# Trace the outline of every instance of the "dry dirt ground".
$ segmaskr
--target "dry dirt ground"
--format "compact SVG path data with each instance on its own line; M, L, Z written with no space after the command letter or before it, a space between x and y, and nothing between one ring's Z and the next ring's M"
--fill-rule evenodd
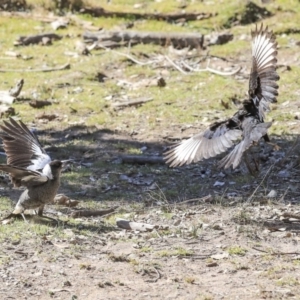
M211 122L235 111L234 98L243 99L247 84L248 69L244 69L234 77L222 79L215 75L202 73L189 77L168 66L151 69L134 65L132 61L103 53L71 58L71 70L45 75L24 72L25 84L23 94L13 106L19 117L35 130L41 142L54 159L75 159L63 172L60 192L80 202L75 208L48 205L45 214L59 221L51 221L28 215L28 224L19 218L0 226L0 299L200 299L300 299L300 231L299 144L297 139L299 132L298 94L299 50L299 32L291 31L291 37L285 33L278 34L280 45L279 53L282 99L273 107L274 133L270 138L281 147L276 152L271 145L262 143L248 152L247 159L249 164L260 169L251 176L244 161L237 170L218 170L215 158L193 165L172 169L161 163L149 164L124 163L122 155L140 155L148 157L159 157L171 142L198 132ZM16 17L3 14L0 19L12 37L7 42L2 31L3 51L20 51L25 58L14 64L8 58L0 68L37 68L41 63L58 65L65 60L64 53L79 35L75 24L62 32L69 35L48 48L39 45L26 48L12 48L12 42L18 31L28 34L32 29ZM245 66L244 46L249 48L250 28L237 25L233 42L224 51L234 66ZM1 219L9 214L21 191L12 188L6 175L1 175ZM153 103L114 109L109 103L128 94L154 97ZM150 79L162 76L167 80L167 88L124 86L124 80ZM115 212L103 217L84 217L73 219L70 214L81 209L91 211L118 206ZM147 232L120 229L116 224L117 218L154 225ZM53 105L37 111L27 104L37 94L40 100L49 100ZM100 76L103 70L110 76L107 82L84 81L83 77ZM6 76L2 89L12 86L21 73ZM44 112L59 115L51 121L38 120L37 115ZM201 89L209 85L211 97L218 102L211 105ZM139 47L141 61L145 58L144 52L155 53L164 50ZM224 97L231 107L229 111L220 104L219 90L224 92ZM288 19L290 10L274 6L282 18ZM275 18L268 21L279 33L282 29ZM223 67L224 61L212 59L211 67ZM20 23L17 31L12 25L6 25L8 20ZM31 26L49 26L33 20ZM100 71L93 64L103 59ZM60 53L61 57L56 58L53 53ZM24 59L32 55L33 61ZM122 19L117 25L127 23Z

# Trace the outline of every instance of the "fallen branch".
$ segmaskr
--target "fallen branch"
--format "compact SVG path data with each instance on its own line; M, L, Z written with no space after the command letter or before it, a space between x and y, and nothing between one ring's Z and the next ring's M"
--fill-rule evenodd
M118 227L123 229L130 230L134 230L144 232L151 231L156 228L158 228L158 226L156 225L149 225L151 224L133 222L123 219L117 218L116 223Z
M50 68L34 69L0 69L0 73L14 72L18 73L29 72L44 72L59 71L63 70L70 69L70 64L69 63L59 66Z
M113 104L113 107L117 108L117 107L134 106L142 104L148 102L153 101L153 100L152 96L151 98L142 98L135 100L124 102L117 103Z
M127 42L134 41L140 43L147 44L151 43L165 46L171 44L176 48L183 48L187 47L196 48L203 48L204 38L203 34L191 33L173 33L151 32L127 31L104 31L98 32L99 33L85 32L83 35L83 39L87 41L97 41L101 42L105 41L122 42Z
M151 156L133 155L124 155L120 156L120 158L122 161L122 163L135 164L165 164L165 163L164 159L160 156Z
M83 217L101 216L104 216L113 212L119 207L117 206L112 208L104 210L95 210L91 211L85 210L75 211L70 214L70 217L74 218Z
M80 10L81 13L89 14L96 17L130 18L139 19L151 19L169 21L185 20L186 21L197 20L201 20L205 19L210 18L216 15L212 13L196 13L192 12L176 13L144 13L134 12L112 11L108 11L101 7L97 7L89 8L91 7L86 7Z

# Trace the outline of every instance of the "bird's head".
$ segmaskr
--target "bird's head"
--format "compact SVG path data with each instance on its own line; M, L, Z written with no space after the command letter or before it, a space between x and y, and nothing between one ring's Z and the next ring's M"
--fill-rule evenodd
M63 166L63 162L59 160L55 160L49 163L49 165L51 170L51 174L50 178L54 178L58 176L59 176L61 170Z

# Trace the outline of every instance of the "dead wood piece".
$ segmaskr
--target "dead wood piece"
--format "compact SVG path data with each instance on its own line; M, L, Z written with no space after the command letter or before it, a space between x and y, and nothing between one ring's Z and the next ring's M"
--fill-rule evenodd
M68 26L69 22L70 21L62 19L58 19L52 22L51 21L51 26L56 32L56 30L66 28Z
M13 97L18 97L22 89L24 84L24 80L22 79L18 81L15 87L11 88L9 91L9 95Z
M37 117L35 118L40 119L45 119L49 121L51 121L57 118L58 116L55 114L47 114L44 112L35 116Z
M85 7L79 12L92 15L96 17L109 17L128 18L128 17L136 19L152 19L168 21L172 21L185 20L183 21L200 20L210 18L216 15L211 13L197 13L193 12L175 13L146 13L132 12L112 11L108 11L101 7Z
M171 44L176 48L183 48L187 47L194 48L203 48L204 39L204 35L196 33L174 33L150 32L128 31L102 31L97 33L86 32L82 35L84 40L89 40L103 42L101 41L126 42L135 41L135 42L147 44L151 43L165 46Z
M70 214L70 217L74 218L83 217L103 216L104 216L113 212L119 207L117 206L112 208L104 210L96 210L92 211L86 210L75 211Z
M69 197L63 194L57 194L54 199L54 204L67 206L68 207L73 207L77 206L80 202L80 201L70 199Z
M224 32L226 33L214 33L205 37L206 44L209 46L216 45L221 45L225 44L233 39L233 37L234 37L232 33Z
M59 40L63 37L54 33L43 33L45 34L41 34L29 36L22 36L17 39L14 43L15 46L35 44L43 43L43 39L47 38L51 40L51 41L55 40Z
M0 91L0 103L7 104L12 104L14 102L15 98L16 97L10 96L8 91Z
M296 219L300 219L300 215L287 212L284 212L282 215L283 217Z
M10 116L14 116L15 114L15 109L12 107L8 106L4 104L5 105L0 105L0 118L8 118Z
M70 64L68 63L60 66L48 68L34 69L0 69L0 73L13 72L19 73L28 72L45 72L58 71L63 70L70 69Z
M45 106L51 105L53 104L49 101L45 100L33 100L29 102L29 105L34 108L41 108Z
M149 97L147 98L144 97L142 98L130 101L118 103L113 104L113 106L117 108L117 107L134 106L142 104L148 102L149 102L153 100L152 96L150 99Z
M4 104L12 104L14 101L19 95L22 89L24 82L24 80L22 79L17 82L16 86L12 88L8 91L0 91L0 102ZM6 108L2 107L2 111L7 111L6 106Z
M135 164L165 164L163 157L159 156L151 156L133 155L123 155L119 157L122 161L122 163Z
M157 228L159 227L156 225L149 225L151 224L133 222L123 219L117 218L116 222L117 226L123 229L130 230L145 232L150 231Z

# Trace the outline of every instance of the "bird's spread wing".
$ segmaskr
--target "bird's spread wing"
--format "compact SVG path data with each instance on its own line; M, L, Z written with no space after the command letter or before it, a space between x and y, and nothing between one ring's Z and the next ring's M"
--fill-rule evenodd
M267 134L268 129L272 124L272 122L253 124L251 119L248 120L246 120L246 124L244 124L244 126L249 128L244 128L243 133L244 136L242 141L234 147L232 151L220 161L218 165L221 168L225 167L224 168L226 169L232 166L234 170L240 163L244 152L251 147L253 143L258 142L263 136Z
M233 146L233 141L234 141L241 137L242 131L238 127L236 123L230 119L226 121L216 123L212 125L206 130L202 133L196 135L187 140L183 141L172 149L164 153L166 163L170 165L170 167L174 167L183 165L188 164L212 157L225 151L229 148Z
M257 26L255 30L251 32L252 36L252 66L249 83L249 95L256 107L258 107L260 119L263 120L265 112L269 111L269 104L277 101L275 96L278 96L278 86L276 81L280 79L276 71L277 58L276 60L277 52L277 43L274 35L272 31L268 31L268 27L264 28L262 24L258 30Z
M30 170L20 167L18 167L10 165L5 165L1 164L0 166L0 170L2 171L10 174L11 180L16 187L22 186L22 185L26 186L27 185L23 184L22 179L29 176L39 178L39 177L43 177L45 181L44 182L48 181L49 179L48 177L39 172Z
M10 122L4 121L4 125L0 126L3 132L0 133L0 137L1 137L3 141L4 147L7 157L7 164L20 167L25 169L34 171L42 169L46 166L45 165L51 162L51 158L47 154L41 146L38 140L34 134L29 130L23 122L19 121L19 123L14 120L15 119L10 118Z

